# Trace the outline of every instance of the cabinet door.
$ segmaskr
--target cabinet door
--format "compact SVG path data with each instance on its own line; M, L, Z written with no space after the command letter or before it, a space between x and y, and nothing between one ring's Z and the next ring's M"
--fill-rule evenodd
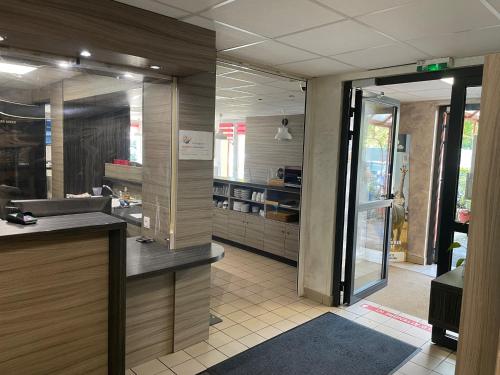
M215 236L223 238L227 238L227 221L228 223L227 216L227 211L219 208L214 208L213 211L213 229L212 234Z
M273 254L281 256L284 256L285 229L285 223L280 222L266 219L264 225L264 250Z
M285 245L284 256L289 259L296 261L298 260L299 246L299 226L294 224L286 224L285 233Z
M246 218L245 245L261 250L263 250L264 224L264 218L248 214Z
M232 241L243 244L245 243L245 220L244 218L245 214L233 211L228 211L228 222L227 229L228 231L227 238Z

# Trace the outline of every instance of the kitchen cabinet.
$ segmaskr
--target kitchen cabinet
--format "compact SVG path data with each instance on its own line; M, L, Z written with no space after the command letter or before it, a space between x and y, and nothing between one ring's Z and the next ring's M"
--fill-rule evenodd
M224 210L219 208L215 208L214 210L213 208L213 228L212 232L214 236L220 237L222 238L226 238L228 234L227 230L228 228L228 214L227 210Z
M232 211L228 211L228 215L227 217L228 221L227 228L228 232L226 238L232 241L244 244L245 242L246 222L245 218L246 214L240 212Z
M294 261L298 261L299 247L299 226L295 224L285 224L285 230L284 257Z
M265 220L264 227L264 251L280 256L284 256L285 251L284 247L285 239L285 223L269 220Z
M245 240L244 244L248 246L252 247L256 249L262 250L264 246L263 240L264 234L264 223L265 219L259 216L255 215L246 215L246 223Z

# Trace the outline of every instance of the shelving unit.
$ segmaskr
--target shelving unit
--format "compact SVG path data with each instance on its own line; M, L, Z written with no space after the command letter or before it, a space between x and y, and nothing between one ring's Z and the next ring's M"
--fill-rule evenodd
M275 186L271 186L266 184L239 180L214 179L214 206L221 201L228 201L228 209L214 207L213 220L213 236L272 254L293 261L297 261L299 248L300 189ZM234 197L234 188L251 190L250 195L254 192L263 194L263 202L254 200ZM252 206L256 206L263 211L264 216L252 212L250 206L250 212L246 213L233 210L235 201L248 203ZM294 221L287 222L275 219L275 215L271 217L276 211L280 216L284 214ZM281 206L283 202L296 202L296 206L288 207ZM227 194L218 194L223 192Z

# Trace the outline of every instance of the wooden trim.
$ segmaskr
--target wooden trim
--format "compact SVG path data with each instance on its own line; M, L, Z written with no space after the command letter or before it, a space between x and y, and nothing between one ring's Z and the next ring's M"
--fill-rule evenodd
M499 353L500 311L500 297L498 289L500 282L500 253L498 249L500 241L500 175L500 147L500 108L498 104L500 97L500 54L486 56L485 60L481 104L481 122L477 140L472 199L472 219L470 225L467 259L465 270L464 286L456 370L458 375L481 374L498 374L500 370L497 366Z
M214 31L189 24L155 13L110 0L2 0L2 12L0 12L0 33L8 37L4 45L15 48L77 58L81 49L89 49L92 53L92 60L104 63L148 69L151 64L162 66L161 73L183 76L203 72L215 72L216 52Z

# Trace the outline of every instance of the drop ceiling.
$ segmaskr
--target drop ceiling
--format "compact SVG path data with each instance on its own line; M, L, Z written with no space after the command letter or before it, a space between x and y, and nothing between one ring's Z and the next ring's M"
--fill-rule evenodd
M475 56L500 51L500 0L117 0L123 3L142 8L216 31L218 55L234 61L255 64L306 77L311 77L414 63L418 60L445 56L460 57Z
M249 116L260 116L303 114L305 106L305 94L300 87L305 83L295 80L289 79L274 75L236 67L229 67L219 64L217 68L216 91L216 115L217 121L221 116L223 120L242 120Z
M379 94L382 93L386 96L398 100L403 103L407 102L430 101L441 101L444 103L449 103L451 98L452 85L441 80L434 80L430 81L426 81L387 85L365 87L364 90ZM469 87L467 90L467 102L474 103L478 102L481 96L481 87Z

